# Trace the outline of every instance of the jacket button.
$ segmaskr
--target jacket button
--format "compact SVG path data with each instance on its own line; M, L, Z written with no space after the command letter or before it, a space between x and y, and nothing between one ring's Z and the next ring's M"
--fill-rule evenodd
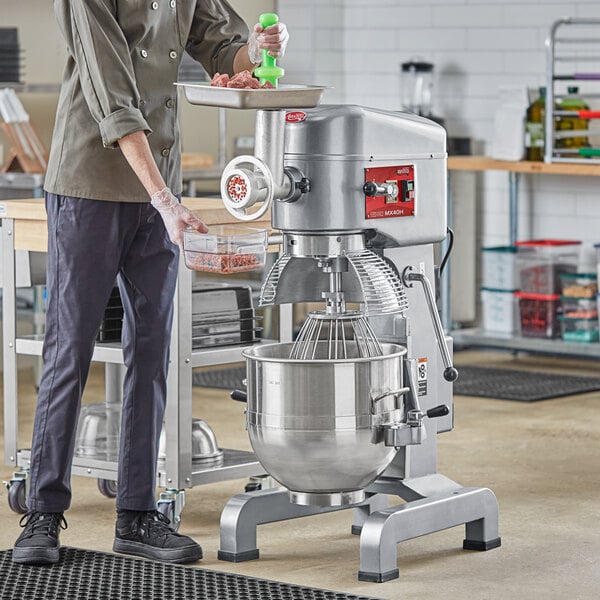
M159 6L158 2L152 2L151 8L154 10L157 10Z
M169 53L169 57L174 60L175 59L177 58L177 52L173 50L172 49Z
M174 108L175 104L174 100L170 98L166 101L166 107L170 109L173 108Z
M171 8L175 8L176 6L176 0L171 0L170 2L170 6Z
M170 153L170 149L168 148L164 148L163 150L162 148L161 155L164 157L168 157Z
M143 58L147 58L148 56L148 52L144 49L145 50L141 50L140 53Z

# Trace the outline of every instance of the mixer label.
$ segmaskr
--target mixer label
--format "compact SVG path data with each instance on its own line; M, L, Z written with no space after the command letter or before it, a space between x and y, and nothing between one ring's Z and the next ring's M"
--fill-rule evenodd
M428 376L427 372L428 362L427 358L419 358L417 361L417 374L418 396L423 396L427 395L427 386Z
M303 122L307 117L307 113L300 111L292 111L286 113L286 122L291 123L296 123Z
M365 183L372 182L394 192L378 196L365 196L365 219L372 219L408 217L415 215L415 178L413 164L387 167L375 167L365 169Z

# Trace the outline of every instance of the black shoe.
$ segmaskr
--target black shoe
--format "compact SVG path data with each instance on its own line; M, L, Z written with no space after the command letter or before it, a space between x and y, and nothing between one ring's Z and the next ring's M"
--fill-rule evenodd
M202 558L202 548L192 538L176 533L170 526L170 520L158 511L139 512L129 511L119 511L113 547L113 551L171 563L181 563L194 562Z
M12 554L12 562L36 565L58 563L60 546L59 539L60 529L67 529L67 524L62 513L51 513L31 512L22 517L20 523L24 530L15 542Z

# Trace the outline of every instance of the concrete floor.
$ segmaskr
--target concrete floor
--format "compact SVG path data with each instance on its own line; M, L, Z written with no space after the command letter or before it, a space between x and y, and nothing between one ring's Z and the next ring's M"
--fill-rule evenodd
M455 528L404 543L398 547L400 579L382 584L359 583L356 578L359 555L358 538L349 534L351 515L348 511L259 527L258 538L261 560L235 564L217 561L219 516L229 497L244 490L245 480L203 486L188 491L181 530L202 542L206 556L197 566L386 599L562 599L597 599L600 595L600 393L592 393L529 404L467 397L455 397L455 430L439 436L439 471L464 485L491 487L499 499L502 548L482 553L462 551L463 528ZM66 514L70 528L61 535L63 545L111 551L115 504L99 494L94 479L73 477L73 508ZM225 390L194 389L194 415L209 421L222 447L250 449L244 430L243 406L228 399ZM515 359L507 354L465 352L457 354L457 364L481 364L597 376L598 362L524 358ZM28 448L35 394L29 368L20 372L20 445ZM19 533L18 518L8 507L5 488L0 489L0 549L10 548ZM102 369L93 369L84 401L100 401L103 396ZM0 465L0 478L10 478L11 469Z

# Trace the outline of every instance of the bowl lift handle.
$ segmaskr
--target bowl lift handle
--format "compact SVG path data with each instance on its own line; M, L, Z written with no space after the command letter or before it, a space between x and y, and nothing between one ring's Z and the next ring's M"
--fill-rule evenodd
M405 286L412 289L414 282L420 282L423 288L427 304L433 323L436 338L441 354L445 369L443 375L444 379L449 382L453 382L457 380L458 376L458 371L453 365L449 350L446 342L443 327L437 309L431 283L424 273L418 272L413 272L413 267L409 265L404 270L402 274L402 279Z

